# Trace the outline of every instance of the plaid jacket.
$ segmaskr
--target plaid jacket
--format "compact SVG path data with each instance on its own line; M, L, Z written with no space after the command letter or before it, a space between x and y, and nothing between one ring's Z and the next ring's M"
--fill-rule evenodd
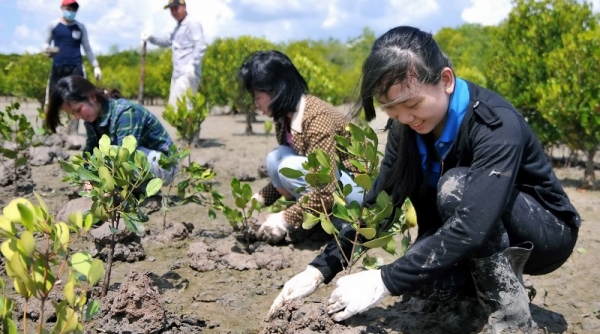
M294 114L291 124L291 132L296 152L302 156L306 156L317 148L321 149L333 159L337 154L347 171L354 172L359 172L351 163L348 155L337 150L334 135L341 135L351 137L346 128L350 120L336 110L328 103L314 96L306 95L301 101L297 110ZM333 193L335 186L333 182L326 186L318 189L313 189L284 211L284 217L287 223L293 226L301 226L304 220L303 213L306 207L323 212L323 202L328 211L333 207ZM258 193L264 197L266 207L272 204L281 196L270 182ZM287 145L283 123L284 118L275 123L276 137L280 145ZM308 201L304 203L304 197L308 197Z
M121 145L125 136L132 135L136 138L138 147L144 147L148 149L168 153L169 148L173 143L166 130L155 116L142 106L125 99L118 99L114 100L109 100L108 107L98 119L92 123L84 122L87 134L87 139L84 152L93 152L94 147L98 147L100 138L105 134L109 136L112 145Z

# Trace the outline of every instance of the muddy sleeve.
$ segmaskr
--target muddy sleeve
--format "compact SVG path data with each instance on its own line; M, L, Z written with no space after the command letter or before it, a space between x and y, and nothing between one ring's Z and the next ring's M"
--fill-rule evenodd
M310 264L312 266L318 269L323 275L325 279L325 283L329 283L334 278L336 274L343 270L347 265L344 255L345 253L347 259L352 251L352 242L349 240L354 240L356 231L352 226L348 225L340 230L339 238L341 247L344 251L343 255L335 241L331 241L325 248ZM398 122L388 123L389 131L384 156L380 168L380 172L373 185L372 190L367 194L365 202L367 206L374 204L377 196L384 188L388 176L396 159L396 149L399 139L400 126Z
M454 213L436 233L409 248L406 254L392 263L382 267L382 278L388 290L394 295L400 295L416 287L436 279L457 263L466 259L482 246L489 237L495 224L500 218L504 211L514 186L523 148L521 129L516 114L504 112L515 116L505 118L502 125L493 127L485 124L476 124L471 130L470 143L473 150L473 161L466 177L465 186L461 201Z

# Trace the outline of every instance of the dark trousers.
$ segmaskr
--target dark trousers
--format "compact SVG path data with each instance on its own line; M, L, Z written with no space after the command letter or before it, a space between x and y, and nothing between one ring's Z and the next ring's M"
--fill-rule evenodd
M75 75L83 77L84 76L83 69L82 65L71 65L59 66L53 65L49 81L49 91L50 97L59 80L63 78L68 76ZM78 126L79 124L78 120L70 120L68 127L68 134L76 134L78 130Z
M533 243L534 247L525 265L523 273L533 275L541 275L549 273L560 267L570 256L577 240L578 228L571 227L546 209L532 197L514 188L509 200L504 213L486 242L472 257L477 258L488 257L509 247L529 241ZM415 294L422 298L448 300L465 293L470 295L473 290L473 285L468 265L466 261L458 264L447 273L437 280L419 289ZM438 196L438 209L443 222L453 215L462 198L467 168L454 168L443 175L438 184L438 189L444 186L445 182L451 180L454 189L451 196ZM415 244L433 235L436 231L432 230L426 232Z

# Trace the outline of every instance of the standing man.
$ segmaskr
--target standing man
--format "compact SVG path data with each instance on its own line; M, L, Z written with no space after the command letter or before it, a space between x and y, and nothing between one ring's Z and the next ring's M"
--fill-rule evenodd
M176 106L177 98L185 93L189 87L193 93L197 92L200 83L201 73L201 62L207 48L204 38L202 26L199 22L188 15L185 0L169 0L169 2L164 8L169 8L173 17L178 23L174 31L168 37L155 37L148 33L142 33L142 42L148 41L161 47L172 47L172 53L173 69L168 104Z
M47 36L44 46L45 54L49 57L53 58L52 68L47 89L47 96L49 96L59 80L64 77L74 75L84 76L83 62L80 49L82 45L86 55L94 68L94 76L97 81L101 80L101 69L90 47L87 30L83 24L75 20L79 5L76 0L62 0L61 6L61 10L63 14L61 18L50 23L47 30ZM69 124L68 134L77 133L78 125L78 120L71 120ZM54 46L51 46L52 41Z

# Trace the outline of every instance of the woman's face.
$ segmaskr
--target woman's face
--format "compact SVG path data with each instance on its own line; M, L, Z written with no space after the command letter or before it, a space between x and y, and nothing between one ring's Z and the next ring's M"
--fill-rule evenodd
M95 96L91 96L89 101L79 102L75 102L67 101L63 103L62 108L64 110L73 116L73 118L77 120L81 119L88 123L92 123L97 120L100 114L100 105L96 101Z
M272 112L270 109L270 104L272 101L271 95L266 92L262 91L255 91L254 94L254 103L255 105L265 116L272 117Z
M436 139L440 137L443 132L449 103L449 98L454 90L454 76L451 68L445 68L442 72L441 79L438 84L433 85L429 84L420 84L414 81L410 81L408 83L399 83L392 86L385 95L377 96L378 101L381 103L388 116L410 126L413 130L422 135L432 133Z

